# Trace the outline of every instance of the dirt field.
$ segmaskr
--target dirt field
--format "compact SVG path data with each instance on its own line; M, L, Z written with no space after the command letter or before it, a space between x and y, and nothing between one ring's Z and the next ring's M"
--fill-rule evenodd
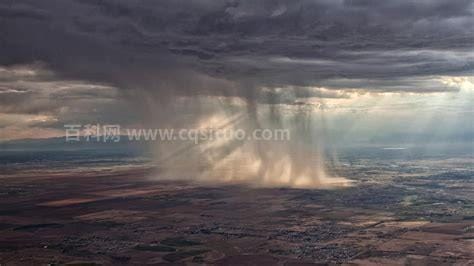
M147 169L95 172L71 175L61 174L37 174L3 178L0 196L0 261L2 265L66 264L71 265L165 264L262 265L293 265L334 263L368 265L383 264L420 265L468 265L473 263L473 242L474 230L469 196L470 187L458 189L458 198L446 198L441 189L438 194L424 188L413 193L414 186L402 187L395 182L381 184L377 182L335 190L311 190L280 188L254 188L243 185L206 186L183 182L154 181L149 179ZM423 184L423 178L417 178L416 185Z

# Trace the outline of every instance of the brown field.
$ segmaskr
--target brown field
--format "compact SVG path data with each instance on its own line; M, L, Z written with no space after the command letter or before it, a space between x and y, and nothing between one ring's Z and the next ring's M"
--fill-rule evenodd
M418 202L407 204L408 190L400 190L395 186L381 186L377 184L332 190L311 190L280 188L254 188L242 185L202 186L194 183L155 181L148 179L146 169L97 175L41 175L3 178L0 207L0 261L2 265L38 265L45 264L90 265L146 264L159 265L171 264L176 265L308 265L333 263L351 265L376 265L381 264L404 265L472 265L473 261L474 224L470 215L471 209L457 202L442 204L444 216L437 215L439 204L426 203L429 192L417 191L418 199L425 207L418 209ZM426 206L436 206L429 213ZM436 203L440 199L430 199Z

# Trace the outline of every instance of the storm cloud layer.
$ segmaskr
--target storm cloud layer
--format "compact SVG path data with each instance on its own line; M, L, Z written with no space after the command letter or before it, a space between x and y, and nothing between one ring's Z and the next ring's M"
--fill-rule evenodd
M167 106L178 97L214 96L239 97L247 100L251 104L307 105L306 99L348 99L353 92L361 93L410 92L419 93L459 91L460 87L445 79L465 79L473 74L474 4L468 0L377 1L365 0L330 1L326 0L277 1L251 0L179 0L167 1L145 0L8 0L0 2L0 112L16 116L39 114L48 116L46 126L58 126L71 121L104 120L131 124L157 105ZM120 112L129 109L137 110L136 114ZM328 104L317 103L316 107L321 108Z
M239 87L280 86L292 85L337 88L364 88L385 91L441 91L445 89L441 84L430 84L433 75L472 75L474 56L472 52L474 21L472 0L447 1L372 1L368 0L336 1L219 1L89 0L2 1L0 7L2 40L0 46L0 61L1 65L24 64L40 61L64 77L112 83L120 87L153 87L157 83L175 83L179 74L194 84L202 75L239 83ZM170 87L178 93L192 94L241 93L242 87L236 91L221 91L224 86L206 81L205 88L180 84ZM430 86L420 86L426 81Z

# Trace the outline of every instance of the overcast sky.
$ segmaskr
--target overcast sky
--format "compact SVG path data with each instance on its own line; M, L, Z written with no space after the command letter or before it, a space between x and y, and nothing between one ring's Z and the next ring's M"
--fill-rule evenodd
M196 99L204 97L235 98L258 105L299 106L306 105L318 112L323 110L331 120L335 131L360 129L355 134L363 135L388 118L392 119L390 130L406 122L414 134L419 128L413 121L425 125L425 130L441 130L433 121L433 116L457 129L453 134L472 134L472 102L474 59L474 5L472 0L406 0L388 1L366 0L237 0L231 1L201 0L5 0L0 2L0 139L55 136L63 133L63 124L103 122L134 126L148 122L150 107L167 106L181 97ZM343 127L357 122L359 126Z

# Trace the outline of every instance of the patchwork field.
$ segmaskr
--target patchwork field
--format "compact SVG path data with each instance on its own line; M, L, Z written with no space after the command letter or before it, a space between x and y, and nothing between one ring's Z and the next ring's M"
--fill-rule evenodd
M426 172L415 171L391 172L382 167L363 170L356 165L339 171L354 177L354 186L345 188L314 190L282 188L259 188L243 185L205 185L188 182L173 182L157 181L150 178L152 170L145 168L111 170L78 174L42 171L33 175L29 172L3 177L0 193L0 263L7 265L65 264L70 265L166 264L261 265L294 265L338 263L352 265L373 265L382 263L406 265L468 265L474 263L474 232L472 192L472 172L465 170L442 174L443 164Z

